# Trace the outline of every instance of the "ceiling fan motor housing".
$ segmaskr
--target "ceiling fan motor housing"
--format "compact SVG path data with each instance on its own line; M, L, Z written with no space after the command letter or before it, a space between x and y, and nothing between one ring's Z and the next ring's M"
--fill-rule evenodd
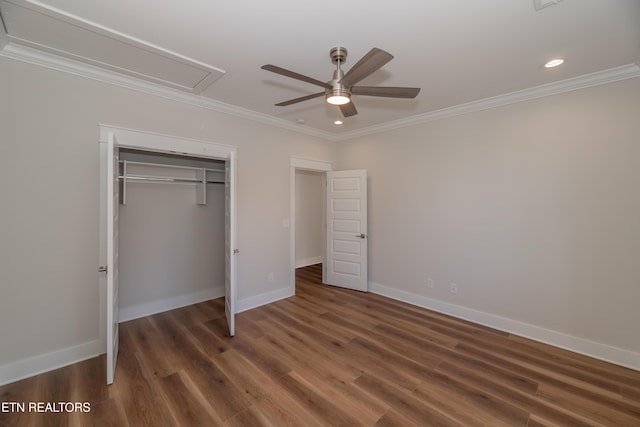
M347 55L347 49L343 47L337 46L339 47L335 47L330 50L330 57L332 61L333 64L337 64L339 61L341 65L342 64L346 61Z

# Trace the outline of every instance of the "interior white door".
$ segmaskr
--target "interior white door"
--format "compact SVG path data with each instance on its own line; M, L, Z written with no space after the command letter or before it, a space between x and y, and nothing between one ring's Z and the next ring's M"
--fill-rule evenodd
M367 175L366 170L352 170L348 171L332 171L326 172L327 187L326 192L326 268L325 283L346 288L363 291L367 291Z
M235 153L231 152L225 166L225 310L230 336L234 336L235 332L235 307L236 285L236 257L237 253L236 244L235 215Z
M107 224L107 384L113 384L118 352L119 337L118 322L118 276L119 270L118 247L119 193L119 149L114 134L109 131L107 143Z

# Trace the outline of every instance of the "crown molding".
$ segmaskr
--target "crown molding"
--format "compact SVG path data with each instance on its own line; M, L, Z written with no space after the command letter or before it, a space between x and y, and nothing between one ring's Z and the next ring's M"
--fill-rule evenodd
M335 135L319 130L301 126L293 123L264 114L218 101L198 95L188 93L91 65L29 47L17 44L9 41L0 52L0 56L55 70L141 92L162 97L168 99L245 119L331 141L335 141Z
M353 131L343 133L339 135L338 141L343 141L369 135L412 126L475 112L549 96L628 79L640 77L640 65L633 63L601 71L576 77L505 94L475 101L405 118L384 123Z
M640 61L606 70L479 100L409 117L338 134L331 133L303 126L265 114L218 101L198 95L191 94L125 75L17 44L8 41L0 52L0 56L56 70L137 91L249 120L333 142L340 142L360 137L412 126L507 105L628 79L640 77ZM3 39L0 30L0 46Z

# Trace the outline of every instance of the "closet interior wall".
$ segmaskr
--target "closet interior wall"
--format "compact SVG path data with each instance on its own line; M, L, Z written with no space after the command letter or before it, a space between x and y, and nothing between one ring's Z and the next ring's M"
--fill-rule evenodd
M119 321L124 321L223 296L225 272L224 255L225 232L224 225L224 173L206 172L206 201L202 200L201 185L194 181L202 178L202 168L224 171L224 162L120 149L121 175L126 175L124 204L120 205L119 232L120 284L119 295ZM132 179L131 175L149 177L153 179Z

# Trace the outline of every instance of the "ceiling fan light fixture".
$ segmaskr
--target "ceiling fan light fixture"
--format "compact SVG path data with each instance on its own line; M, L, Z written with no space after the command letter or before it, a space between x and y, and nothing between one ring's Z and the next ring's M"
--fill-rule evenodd
M347 104L351 101L350 98L350 92L341 88L335 88L326 94L326 99L327 103L334 105L343 105Z
M336 105L344 105L349 103L351 99L347 96L341 95L328 95L326 99L326 100L329 104Z

